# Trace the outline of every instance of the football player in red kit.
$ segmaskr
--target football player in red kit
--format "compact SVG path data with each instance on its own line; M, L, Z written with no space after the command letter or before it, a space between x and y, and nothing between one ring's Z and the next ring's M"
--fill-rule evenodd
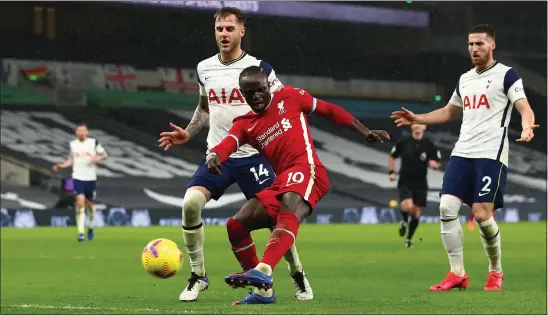
M328 118L337 125L357 130L368 142L390 140L388 133L381 130L369 130L350 114L339 106L316 99L305 91L288 86L273 94L269 92L266 75L260 67L252 66L242 70L239 79L240 89L251 109L246 115L235 118L228 136L218 145L211 150L206 159L206 164L210 171L221 174L222 163L242 145L246 143L258 149L273 167L277 175L273 184L248 201L236 215L227 222L227 228L234 253L245 271L227 276L225 281L234 287L244 287L249 285L262 289L264 295L253 294L234 304L265 304L274 302L272 271L294 242L296 238L300 222L309 215L319 200L327 194L330 186L325 168L316 153L307 120L306 115L316 113ZM250 231L275 226L270 238L261 261L258 260Z

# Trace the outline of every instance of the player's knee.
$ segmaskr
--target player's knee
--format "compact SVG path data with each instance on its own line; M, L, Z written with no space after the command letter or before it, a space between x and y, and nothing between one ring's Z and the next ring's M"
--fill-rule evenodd
M201 212L205 205L207 201L206 196L201 192L197 190L188 190L185 195L183 201L183 211L182 209L183 225L186 226L193 226L199 224L201 220Z
M458 198L454 196L445 194L441 196L440 203L440 219L446 221L450 220L454 220L458 218L459 211L462 204L462 201Z
M493 209L494 208L493 204L489 203L474 203L472 207L472 214L476 222L480 223L485 221L492 217Z
M296 212L297 210L304 202L303 198L298 194L293 192L288 192L284 194L283 194L282 198L281 211L283 211Z
M83 214L85 213L85 209L82 207L77 207L76 209L76 213L79 214Z
M413 201L410 199L406 199L401 202L401 207L402 211L407 212L412 212L413 210Z

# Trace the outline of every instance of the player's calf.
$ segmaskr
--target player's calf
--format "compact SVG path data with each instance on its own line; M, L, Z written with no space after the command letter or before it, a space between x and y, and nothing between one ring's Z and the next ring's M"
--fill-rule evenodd
M182 222L183 236L189 259L192 271L199 276L204 277L205 273L203 250L204 234L203 225L201 221L201 212L207 201L207 198L202 191L195 189L188 189L183 200Z
M259 262L256 252L256 248L252 238L248 229L242 224L238 221L231 217L227 222L226 229L227 227L228 236L234 253L244 272L245 271L256 267Z
M399 233L400 237L401 237L405 236L405 232L406 233L409 220L409 215L412 213L413 209L413 204L412 199L405 199L401 201L400 208L400 212L402 217L402 221L400 222Z
M78 234L78 241L84 241L85 239L84 233L85 225L85 199L83 194L79 194L81 195L77 195L76 200L76 222Z

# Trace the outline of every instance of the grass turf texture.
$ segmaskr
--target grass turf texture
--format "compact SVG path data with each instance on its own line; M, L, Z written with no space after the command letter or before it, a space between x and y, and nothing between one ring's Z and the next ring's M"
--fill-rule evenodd
M450 313L469 314L476 313L511 314L546 313L546 223L500 224L503 248L503 263L505 279L503 292L483 292L483 286L486 279L488 262L481 244L478 229L470 232L464 226L465 240L465 265L470 278L470 285L466 291L428 292L429 286L441 280L448 269L448 262L439 234L439 224L422 224L416 234L415 248L409 249L404 248L403 240L397 236L397 225L303 225L300 231L297 244L301 258L314 290L314 301L297 301L294 297L294 290L287 272L287 264L282 260L274 274L277 303L273 305L231 306L232 302L247 295L247 291L242 289L233 290L224 283L224 276L240 269L229 246L224 226L206 226L206 265L210 282L210 290L202 292L197 303L182 303L177 300L189 275L190 266L185 254L183 270L170 279L156 279L144 272L140 259L142 248L152 239L162 237L174 240L183 248L180 227L125 228L97 228L95 241L76 242L75 228L1 229L1 314L24 313L42 314L83 313L141 314L150 313L209 313L213 314L248 313L308 314L317 313L341 314L346 313ZM253 234L261 256L268 237L267 231L258 231Z

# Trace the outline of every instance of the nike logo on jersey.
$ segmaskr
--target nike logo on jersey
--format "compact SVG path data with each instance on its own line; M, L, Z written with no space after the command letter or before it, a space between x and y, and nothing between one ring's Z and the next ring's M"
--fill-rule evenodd
M266 178L268 179L265 179L261 181L259 181L259 184L262 184L270 179L271 178Z
M255 127L257 123L255 123L252 127L247 130L250 131L255 128Z
M477 195L479 196L483 196L488 194L490 192L485 192L483 193L481 192Z

